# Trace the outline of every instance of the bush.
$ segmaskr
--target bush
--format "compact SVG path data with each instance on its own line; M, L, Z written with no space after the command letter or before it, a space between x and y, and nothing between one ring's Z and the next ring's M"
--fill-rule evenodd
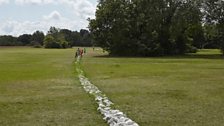
M44 47L47 48L51 48L55 47L56 43L55 45L55 40L53 36L49 35L47 35L44 40Z
M64 40L62 40L61 42L60 40L61 47L64 48L68 48L69 46L68 42Z
M219 41L220 43L220 48L222 52L223 56L224 54L224 32L219 36L221 36Z
M61 48L61 45L58 43L54 41L48 41L50 42L45 42L45 46L43 47L48 48Z
M224 44L222 44L221 47L221 51L224 56Z
M196 47L192 46L191 45L188 49L188 53L197 53L198 49Z
M40 45L36 44L38 45L33 45L34 48L41 48L43 47L39 44Z
M68 42L62 39L60 40L55 39L52 35L47 35L44 40L44 47L47 48L68 48L69 47Z

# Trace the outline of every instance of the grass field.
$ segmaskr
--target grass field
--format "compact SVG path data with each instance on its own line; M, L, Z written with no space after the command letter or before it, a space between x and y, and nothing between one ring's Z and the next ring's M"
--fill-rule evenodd
M220 55L219 50L202 50L198 53L185 56L152 58L110 58L103 56L102 50L96 50L88 49L87 53L82 60L82 66L88 78L97 86L115 103L115 107L126 113L132 119L142 126L218 126L224 125L224 59ZM106 126L105 122L102 120L102 116L95 110L97 106L93 98L86 94L80 85L75 70L74 61L74 49L69 49L61 50L55 49L51 50L45 49L23 48L0 48L0 125L11 125L40 126L44 125L89 126Z
M58 125L71 126L106 126L106 125L96 110L96 106L93 99L85 93L80 85L74 72L75 71L73 63L74 57L74 49L59 50L55 49L55 50L27 48L0 48L0 125L3 126L48 126L46 125L54 126Z
M92 53L90 56L83 59L83 67L86 74L94 84L98 86L101 90L105 92L121 111L126 112L128 116L132 118L142 126L220 126L224 124L224 58L220 56L219 50L202 50L196 54L190 54L185 56L154 58L111 58L98 56L98 52Z

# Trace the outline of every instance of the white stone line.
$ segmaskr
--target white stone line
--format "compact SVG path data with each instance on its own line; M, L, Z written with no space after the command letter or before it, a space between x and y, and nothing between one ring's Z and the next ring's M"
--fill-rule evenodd
M105 117L103 118L109 125L110 126L139 126L138 124L130 119L122 112L118 110L114 109L111 108L113 104L108 98L105 94L104 94L94 85L84 76L84 73L78 64L80 62L78 61L75 63L77 64L76 69L78 73L78 76L81 84L86 92L94 96L95 98L96 103L97 101L98 106L97 110Z

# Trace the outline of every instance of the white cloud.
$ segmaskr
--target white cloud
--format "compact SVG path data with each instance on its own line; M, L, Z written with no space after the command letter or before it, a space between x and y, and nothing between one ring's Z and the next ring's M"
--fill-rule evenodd
M18 36L22 34L31 34L37 30L43 31L43 32L47 33L47 32L51 26L54 26L58 28L63 28L73 30L78 30L82 28L85 28L88 24L88 22L78 21L74 21L66 18L62 16L59 12L55 11L54 11L47 15L43 16L43 18L39 21L21 21L7 20L3 22L0 22L1 23L0 28L0 33L1 35L8 34L16 36Z
M47 16L43 16L44 19L47 20L61 20L62 18L61 14L57 11L54 11L52 12L48 15Z
M1 30L7 33L13 32L14 28L14 22L11 21L6 24L3 23L1 26Z
M9 3L9 0L0 0L0 5L7 4Z
M42 24L41 26L38 22L30 22L28 21L22 22L10 20L9 20L7 21L6 21L3 23L2 24L0 27L0 34L8 34L16 36L18 36L22 34L30 34L36 30L41 29Z
M94 18L96 7L96 5L95 5L88 0L15 0L16 5L14 6L30 6L28 5L37 6L49 4L46 6L55 6L62 5L64 6L60 6L59 10L51 11L53 12L44 15L38 19L34 21L32 21L32 19L21 20L19 21L16 19L9 17L4 18L4 20L0 20L0 35L8 34L17 36L23 34L31 34L37 30L38 30L42 31L46 33L52 25L58 28L64 28L72 30L79 30L88 26L88 22L86 19L90 17L90 18ZM62 7L68 7L65 9L69 9L72 13L68 18L64 17L67 14L63 15L62 11L58 11L64 8ZM2 2L3 1L10 1L8 0L0 0L0 6Z
M87 0L60 0L60 2L58 3L66 4L72 7L75 14L80 17L85 19L90 18L94 18L96 7L97 6Z
M29 4L34 5L38 5L47 4L54 3L55 0L15 0L15 3L21 5Z
M19 5L36 5L53 4L59 4L59 5L63 4L67 6L72 8L72 10L76 16L80 16L78 17L85 19L90 18L94 18L95 11L96 9L96 5L95 5L88 0L15 0L15 3Z

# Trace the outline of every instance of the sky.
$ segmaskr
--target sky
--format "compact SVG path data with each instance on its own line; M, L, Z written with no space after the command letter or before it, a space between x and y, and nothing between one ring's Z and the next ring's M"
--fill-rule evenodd
M65 28L73 31L83 29L87 29L88 23L87 18L94 18L96 8L97 4L97 0L0 0L0 35L9 35L18 36L24 34L31 34L38 30L46 33L52 25L53 26L61 29Z

